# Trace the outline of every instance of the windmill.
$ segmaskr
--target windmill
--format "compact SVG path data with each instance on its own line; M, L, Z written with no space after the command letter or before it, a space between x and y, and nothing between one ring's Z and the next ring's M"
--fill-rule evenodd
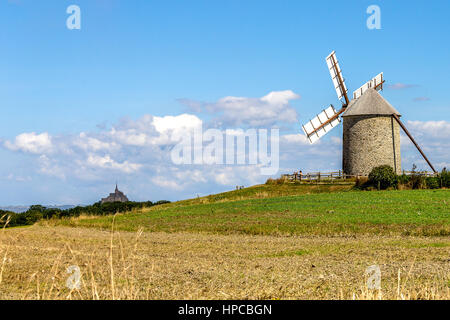
M353 92L352 100L349 99L348 90L334 50L326 59L327 64L338 98L343 106L337 111L332 104L303 126L303 131L312 145L342 122L344 126L343 135L343 169L346 174L353 175L367 175L374 167L385 164L391 165L397 173L401 173L400 148L400 129L401 127L434 172L437 172L400 119L401 115L379 93L382 89L385 82L382 72Z

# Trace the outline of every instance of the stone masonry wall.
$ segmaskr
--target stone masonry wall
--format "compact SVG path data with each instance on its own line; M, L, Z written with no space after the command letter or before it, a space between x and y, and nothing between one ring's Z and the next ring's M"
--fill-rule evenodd
M401 171L400 138L400 126L392 116L351 116L343 118L343 167L344 173L352 175L368 175L374 167L382 165L390 165L399 175Z

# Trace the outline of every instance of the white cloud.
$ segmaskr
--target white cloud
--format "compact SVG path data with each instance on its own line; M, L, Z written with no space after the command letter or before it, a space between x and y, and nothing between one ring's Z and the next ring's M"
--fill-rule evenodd
M12 173L10 173L6 178L7 180L19 182L27 182L32 181L32 177L30 176L24 176L16 175Z
M416 141L437 170L439 170L444 167L448 167L448 163L450 158L450 122L444 121L407 121L406 126ZM425 161L416 149L406 134L402 133L401 139L402 147L402 164L403 168L410 169L413 163L417 164L421 170L430 170Z
M153 123L156 129L160 134L170 132L174 130L180 130L200 127L202 124L202 120L197 117L197 116L189 114L181 114L183 115L176 116L154 117Z
M38 159L39 168L39 172L45 175L58 178L62 180L66 180L66 172L65 172L64 168L60 167L57 160L56 161L51 159L45 155L41 155Z
M160 176L158 176L151 179L152 183L160 187L171 190L176 190L178 191L183 189L183 186L179 183L178 183L174 180L169 179L166 177Z
M201 119L194 115L186 114L181 114L183 115L176 116L154 117L154 123L155 128L159 134L159 137L153 141L154 144L159 145L163 145L173 143L175 137L180 137L186 132L196 129L201 129L203 124Z
M138 171L143 165L135 163L130 163L127 161L120 163L112 159L109 155L103 156L89 155L86 161L87 165L94 167L106 169L112 169L122 171L126 173L130 173Z
M205 176L203 171L198 169L196 170L175 170L175 171L174 175L177 181L182 181L187 182L185 181L194 182L205 183L207 182L207 178ZM186 177L190 177L187 180Z
M290 90L287 90L283 91L277 91L271 92L267 95L261 98L261 101L263 101L268 103L272 105L280 105L278 106L288 105L290 100L300 99L300 95L294 93L294 92Z
M106 138L110 139L121 145L141 147L155 145L153 146L166 145L174 142L171 138L173 134L180 134L188 130L202 127L202 120L197 117L198 116L187 114L182 114L177 116L154 117L150 115L146 115L136 121L128 120L122 120L119 124L115 126L106 134Z
M81 132L78 139L74 139L74 145L86 151L97 151L104 150L109 151L114 150L120 148L120 146L115 142L106 142L94 137L90 137L87 133Z
M47 133L37 134L34 132L30 133L25 133L21 134L16 137L14 142L7 141L4 143L5 147L11 150L15 151L19 150L20 151L36 154L44 153L50 151L52 147L52 141L50 135Z
M183 134L188 130L202 127L202 121L194 115L183 114L178 116L156 117L146 115L137 120L123 119L110 129L104 128L98 133L81 132L77 135L67 135L51 136L47 133L36 134L35 132L19 134L13 141L7 141L2 145L10 150L39 155L37 162L40 173L62 179L75 176L87 180L97 180L108 171L127 173L137 173L149 160L151 164L169 160L163 159L166 155L160 150L174 145L177 141L172 140L173 133Z
M412 84L398 83L394 83L396 84L388 85L389 90L390 89L397 90L407 89L411 88L418 87L418 85Z
M251 166L235 166L215 167L215 171L211 172L210 179L219 185L231 187L239 186L243 185L247 187L257 184L266 182L267 176L261 176L260 170L260 166L256 165Z
M450 137L450 122L444 121L408 121L407 124L409 130L414 131L421 135L436 138L446 138Z
M110 136L120 144L123 145L133 146L137 146L141 147L150 144L151 137L150 137L145 133L141 133L137 131L137 129L120 130L116 130L114 127L110 132Z
M214 178L216 182L222 185L229 185L234 184L232 183L236 181L235 176L231 174L232 172L230 167L228 170L224 170L221 172L216 174Z
M201 111L219 115L214 119L216 125L232 127L248 126L252 127L271 126L281 122L290 123L297 121L297 112L290 105L291 100L301 99L299 95L290 90L278 91L271 92L265 96L260 98L235 97L230 96L219 99L216 103L201 103L184 99L179 101L197 111Z
M307 138L304 134L286 134L288 135L281 136L281 140L289 144L297 143L301 145L310 145L310 143ZM320 143L320 140L317 142Z

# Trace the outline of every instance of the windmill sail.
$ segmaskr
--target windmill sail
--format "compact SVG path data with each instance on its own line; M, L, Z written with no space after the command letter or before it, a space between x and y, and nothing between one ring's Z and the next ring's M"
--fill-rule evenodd
M346 107L350 102L347 95L348 91L345 83L345 79L343 77L336 55L334 50L326 59L327 64L338 98L338 99L342 101L344 107Z
M339 114L335 109L332 105L314 118L304 125L302 126L303 130L310 142L312 144L316 142L330 131L340 123Z
M373 88L378 91L382 90L383 88L384 81L383 77L383 73L381 73L369 81L358 89L354 91L353 95L353 99L357 99L363 95L368 89Z

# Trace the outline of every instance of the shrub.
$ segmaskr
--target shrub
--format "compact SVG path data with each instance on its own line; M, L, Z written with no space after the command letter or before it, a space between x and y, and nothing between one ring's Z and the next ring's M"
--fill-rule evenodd
M426 178L421 173L416 171L417 167L414 163L413 166L413 167L411 172L409 184L412 189L424 189L426 186Z
M391 187L396 187L397 185L397 176L392 167L388 165L383 165L373 169L369 175L369 183L373 186L379 189L383 189L384 190Z
M440 187L440 178L438 177L427 177L425 182L428 189L439 189Z
M355 189L365 189L370 185L369 180L367 177L357 177L355 183Z
M266 185L281 185L286 183L288 181L284 178L280 178L276 179L269 178L266 182Z
M409 184L410 182L410 176L406 175L407 174L403 174L398 176L397 175L397 180L399 185L405 185L405 186Z
M40 220L45 219L77 217L81 215L81 214L102 216L111 215L118 213L123 213L137 209L170 203L170 201L161 200L155 203L150 201L144 202L125 202L105 203L103 204L99 202L89 206L83 207L79 206L68 210L62 210L53 208L49 208L39 205L33 205L25 213L17 213L4 211L0 210L0 228L4 227L9 216L10 220L6 227L11 227L31 225Z
M170 201L165 200L162 200L158 201L154 204L149 201L145 203L146 208L147 207L150 207L154 205L159 205L168 204L172 202Z
M439 176L440 180L441 187L448 188L450 188L450 172L445 169L447 168L444 168Z

